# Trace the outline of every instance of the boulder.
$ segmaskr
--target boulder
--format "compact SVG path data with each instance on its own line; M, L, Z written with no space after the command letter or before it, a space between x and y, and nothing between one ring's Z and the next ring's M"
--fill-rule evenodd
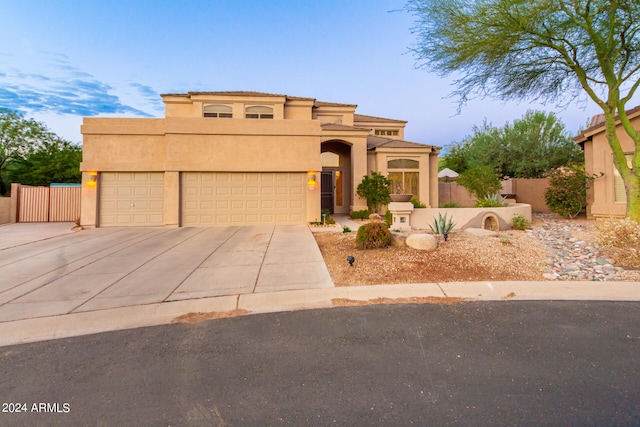
M392 238L392 245L395 246L406 246L406 240L408 236L407 234L406 234L393 231L391 232Z
M412 248L420 250L432 250L438 248L438 243L437 239L434 235L428 234L410 234L406 239L406 245Z

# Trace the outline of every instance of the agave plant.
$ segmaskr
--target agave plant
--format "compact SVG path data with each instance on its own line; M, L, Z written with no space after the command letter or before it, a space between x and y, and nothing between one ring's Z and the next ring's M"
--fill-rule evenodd
M444 235L446 241L450 232L454 228L455 224L451 218L447 219L447 213L443 217L441 213L438 213L438 219L434 218L433 225L429 225L431 231L435 234L440 234Z

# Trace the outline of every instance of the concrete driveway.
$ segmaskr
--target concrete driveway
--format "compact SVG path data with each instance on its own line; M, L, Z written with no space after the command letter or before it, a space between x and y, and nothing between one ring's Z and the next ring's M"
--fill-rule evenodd
M145 304L220 296L291 290L330 288L333 284L320 252L308 227L304 225L275 226L271 225L197 228L100 228L69 233L74 224L65 225L17 224L0 227L0 322Z

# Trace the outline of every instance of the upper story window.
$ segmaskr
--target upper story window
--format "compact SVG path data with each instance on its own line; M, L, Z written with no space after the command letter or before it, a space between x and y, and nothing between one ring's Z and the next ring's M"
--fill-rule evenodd
M251 107L246 107L245 112L245 118L254 119L273 119L274 115L273 114L273 108L265 106L249 106Z
M397 130L382 130L376 129L375 131L375 135L380 136L397 136L399 135L399 131Z
M225 105L208 105L204 107L204 117L221 118L232 118L232 107Z

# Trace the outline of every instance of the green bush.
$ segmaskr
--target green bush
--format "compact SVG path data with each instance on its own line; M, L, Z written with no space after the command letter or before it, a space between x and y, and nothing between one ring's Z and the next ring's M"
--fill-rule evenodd
M497 192L495 194L478 199L475 205L476 208L497 207L505 207L505 201Z
M363 225L358 229L356 237L356 247L363 249L372 249L388 247L391 243L391 232L385 223L375 221L377 222L370 222Z
M549 187L545 193L545 201L550 210L560 215L571 219L585 211L587 204L586 194L593 180L600 175L588 175L582 165L569 165L554 169L548 176L549 180Z
M419 199L413 198L409 201L413 204L414 208L426 208L427 206L423 203L418 200Z
M519 230L523 230L527 228L529 228L530 225L526 218L522 215L518 214L519 215L515 215L512 219L512 227L515 229Z
M392 224L392 215L391 211L387 210L385 213L384 217L384 221L387 226L388 227L390 228Z
M353 219L362 219L360 220L368 219L368 218L370 214L369 210L361 210L359 211L353 211L350 213L350 217Z

